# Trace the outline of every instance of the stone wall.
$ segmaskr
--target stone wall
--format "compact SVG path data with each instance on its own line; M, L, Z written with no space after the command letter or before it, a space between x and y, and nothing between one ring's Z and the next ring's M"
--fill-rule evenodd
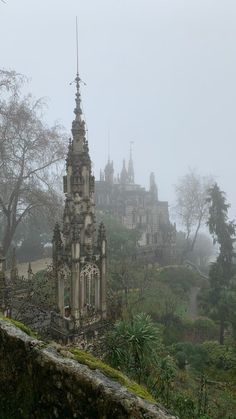
M77 418L87 419L92 418L101 419L122 418L144 418L175 419L160 407L150 403L128 391L125 387L107 377L99 369L92 370L87 366L79 363L74 359L62 355L57 346L48 344L29 336L21 330L5 320L0 320L0 417L6 419L35 419L58 418L62 419Z

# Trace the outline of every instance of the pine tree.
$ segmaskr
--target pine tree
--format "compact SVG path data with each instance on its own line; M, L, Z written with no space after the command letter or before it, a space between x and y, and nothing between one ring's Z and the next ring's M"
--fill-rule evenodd
M208 298L209 303L212 309L212 313L216 319L220 321L220 335L219 340L222 345L224 342L224 334L226 322L230 316L229 310L228 297L230 290L231 282L233 275L233 268L234 246L236 226L233 222L228 220L228 209L230 205L226 203L225 193L220 190L219 186L215 183L209 190L209 196L207 200L209 204L209 218L207 222L210 234L213 236L213 242L219 244L219 253L215 263L212 264L209 272L210 288L210 292Z

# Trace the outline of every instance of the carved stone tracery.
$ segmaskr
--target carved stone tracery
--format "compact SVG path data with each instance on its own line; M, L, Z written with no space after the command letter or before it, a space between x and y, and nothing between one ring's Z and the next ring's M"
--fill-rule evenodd
M75 119L72 124L72 142L70 139L66 164L66 175L63 179L64 185L64 191L66 198L63 219L63 226L61 244L57 237L62 234L58 232L59 226L57 226L57 233L53 242L55 255L54 260L56 261L54 269L56 277L57 295L57 307L63 317L64 315L64 292L66 279L61 273L60 269L65 272L68 267L70 274L66 276L70 278L70 300L71 314L74 319L76 324L79 324L81 319L91 314L91 310L101 314L102 318L106 318L106 239L104 226L99 228L98 237L95 236L96 229L95 224L94 191L95 178L92 174L92 167L86 135L84 122L82 118L82 111L80 107L81 101L79 87L79 77L77 74L76 81L77 88L76 97ZM95 260L99 264L93 264Z

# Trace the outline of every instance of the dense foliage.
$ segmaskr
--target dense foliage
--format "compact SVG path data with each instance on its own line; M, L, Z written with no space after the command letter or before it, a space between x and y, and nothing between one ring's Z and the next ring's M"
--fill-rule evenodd
M202 276L182 266L171 266L161 267L157 265L147 266L131 259L124 253L122 257L118 256L109 263L109 312L110 320L115 321L114 326L106 337L104 351L106 360L113 366L125 372L129 377L146 386L153 397L165 405L173 414L177 414L182 419L232 419L236 417L236 355L234 343L234 329L227 328L227 344L221 345L217 342L220 328L220 324L217 317L212 316L208 310L203 310L200 317L199 306L197 315L192 312L191 296L194 290L196 294L206 295L209 290L209 282ZM231 311L231 324L236 324L236 314L231 277L230 282L231 286L228 298L228 307L234 307ZM129 231L121 230L118 222L116 226L122 235L130 240Z

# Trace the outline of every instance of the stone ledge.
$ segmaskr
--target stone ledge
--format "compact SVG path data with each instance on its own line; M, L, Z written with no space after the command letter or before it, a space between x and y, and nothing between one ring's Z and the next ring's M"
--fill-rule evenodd
M176 419L159 406L148 402L131 393L117 382L107 377L100 370L92 370L87 366L79 363L73 359L62 356L53 345L47 345L43 342L31 337L5 320L0 320L0 397L1 413L5 419L17 418L32 419L62 418L66 419L75 418L88 418L104 419L117 418Z

